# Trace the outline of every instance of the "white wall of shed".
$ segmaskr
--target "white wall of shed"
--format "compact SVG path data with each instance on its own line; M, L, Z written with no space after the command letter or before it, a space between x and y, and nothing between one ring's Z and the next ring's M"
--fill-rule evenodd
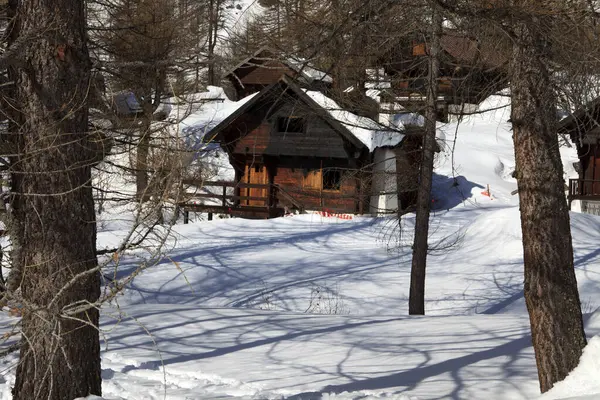
M375 215L388 214L397 210L398 206L397 186L396 177L396 159L394 150L390 148L377 148L374 152L373 178L371 187L370 214Z

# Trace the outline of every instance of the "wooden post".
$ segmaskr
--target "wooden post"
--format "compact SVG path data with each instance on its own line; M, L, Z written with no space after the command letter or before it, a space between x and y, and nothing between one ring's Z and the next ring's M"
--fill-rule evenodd
M320 204L322 211L324 206L323 191L323 162L321 159L320 164L320 181L319 186L320 192Z
M267 195L265 200L266 204L267 212L267 218L270 218L271 216L272 200L272 186L269 182L267 185Z
M362 184L359 188L359 202L358 207L359 215L363 215L364 213L364 205L365 201L364 194L362 188Z
M226 200L227 192L227 188L226 184L223 184L222 201L222 205L225 209L227 206Z
M356 176L356 188L358 199L358 204L354 211L358 211L359 215L364 215L365 191L365 180L366 178L364 172L358 172Z
M184 224L188 224L189 222L189 212L188 210L184 210Z
M213 214L214 213L210 212L208 214L208 221L212 221L213 219Z

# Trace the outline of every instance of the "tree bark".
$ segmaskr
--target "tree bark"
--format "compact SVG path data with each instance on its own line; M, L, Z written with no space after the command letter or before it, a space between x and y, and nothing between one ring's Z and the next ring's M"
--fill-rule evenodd
M545 53L543 37L530 26L523 23L516 28L518 40L514 42L511 69L512 122L524 252L525 296L529 316L541 391L546 392L558 381L562 380L577 365L586 341L574 268L569 215L564 190L563 168L560 156L557 132L556 97Z
M442 25L442 15L434 6L433 11L429 51L425 121L425 129L422 150L422 160L420 168L419 182L416 207L415 230L413 247L409 301L409 315L425 315L425 283L426 263L428 248L428 238L432 181L434 158L436 144L435 139L436 133L438 88L440 40Z
M150 180L150 176L153 172L154 166L150 164L149 160L152 137L152 127L153 115L161 103L163 94L163 89L166 79L166 72L162 67L153 71L155 78L152 80L148 80L148 86L134 91L138 99L142 99L141 104L143 111L142 121L139 130L140 136L136 152L136 198L138 201L145 202L151 199L153 192L149 190Z
M9 118L8 119L7 141L13 145L17 154L21 148L19 129L23 119L17 107L8 105L4 110ZM18 259L21 246L19 241L22 236L21 229L21 224L14 217L14 212L7 212L8 229L12 244L11 259ZM19 0L9 0L8 4L7 17L9 19L7 41L10 47L18 38L19 30L19 23L17 15ZM7 290L15 292L19 287L21 280L21 273L19 264L13 263L11 270L7 278ZM18 206L18 199L14 194L20 192L20 176L11 173L10 183L11 187L10 207L13 209ZM18 70L13 66L8 66L8 72L9 80L16 83L18 76ZM13 85L8 92L9 97L12 102L16 104L16 86ZM9 158L9 163L14 166L19 158L12 154Z
M151 195L150 191L148 190L149 178L149 154L151 134L150 132L151 124L151 114L149 116L144 114L144 121L140 129L140 137L136 153L136 197L138 201L145 202L149 200Z
M91 183L91 166L95 157L87 130L88 120L88 94L91 67L86 42L84 2L77 0L29 0L19 2L17 12L21 36L30 37L28 46L18 54L22 59L16 75L16 104L22 116L19 128L20 155L13 167L14 176L18 177L19 187L13 211L22 228L18 231L20 250L13 261L21 272L20 287L23 300L22 336L20 347L20 357L13 394L15 400L49 399L62 400L101 393L100 352L98 325L99 314L96 308L75 312L74 306L97 302L100 292L100 280L96 257L96 228Z
M218 32L220 25L220 14L222 5L220 0L209 0L208 37L208 50L207 54L208 62L207 81L208 85L218 85L219 81L216 72L215 50L218 38Z

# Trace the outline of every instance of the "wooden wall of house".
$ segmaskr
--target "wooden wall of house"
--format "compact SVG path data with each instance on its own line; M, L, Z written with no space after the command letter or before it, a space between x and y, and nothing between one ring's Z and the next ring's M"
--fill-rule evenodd
M261 157L234 155L232 165L236 166L236 182L256 184L276 184L281 188L277 195L273 207L301 208L305 210L326 210L343 213L362 213L368 211L369 180L364 177L365 172L360 169L351 168L347 159L325 159L294 157L261 156ZM340 183L338 188L329 190L323 185L323 171L338 171L340 175ZM259 190L238 188L236 194L252 196L263 196L267 194Z
M253 124L246 125L251 131L246 135L235 139L233 154L256 155L264 155L269 144L270 140L270 134L271 128L269 122L263 122L257 125Z
M598 127L596 120L591 120L587 117L574 122L562 132L570 135L572 141L577 145L577 149L580 165L579 178L586 180L600 180L600 127Z
M260 109L247 114L238 120L235 125L229 128L228 136L233 143L233 153L240 154L270 155L279 156L319 157L338 158L346 159L353 156L346 151L347 144L340 134L332 129L330 125L322 118L301 108L295 109L293 103L281 105L270 117L265 117L264 112L272 108L266 104ZM303 133L291 132L278 132L278 118L297 116L305 119L305 129ZM250 131L247 135L243 135L245 129Z
M586 145L586 151L585 156L581 157L582 166L583 170L583 179L588 180L595 180L600 181L600 146L596 145Z
M360 212L360 196L358 188L359 183L356 177L349 173L342 174L342 178L339 190L323 190L321 184L321 170L308 170L297 168L279 167L276 174L273 178L275 184L279 185L286 194L292 197L307 210L314 210L318 211L325 210L341 213L355 213ZM284 194L279 193L277 199L280 207L293 207L292 203Z
M321 117L317 115L311 110L307 110L305 106L291 102L287 102L281 106L269 117L268 122L271 128L271 132L270 142L266 152L268 154L279 155L292 155L310 157L321 157L348 158L349 156L345 149L345 142L341 135L337 132ZM289 116L303 118L305 122L305 129L303 133L289 132L280 132L278 128L278 118L285 118Z
M236 75L243 84L257 84L268 85L277 82L285 73L293 78L296 74L296 72L285 65L275 60L266 62L263 64L250 67L242 67L235 71ZM254 62L259 63L259 60Z
M581 169L580 174L580 178L584 180L581 185L579 194L586 195L600 195L600 146L594 144L590 145L584 144L582 149L583 151L580 157L580 165Z

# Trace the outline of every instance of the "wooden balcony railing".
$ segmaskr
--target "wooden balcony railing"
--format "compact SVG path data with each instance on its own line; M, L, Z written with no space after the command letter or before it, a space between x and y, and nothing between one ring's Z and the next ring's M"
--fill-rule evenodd
M226 212L230 210L249 205L260 208L267 209L273 207L273 185L265 184L252 184L221 181L202 181L186 180L183 184L192 185L198 185L196 192L189 194L192 198L181 205L189 208L194 207L198 209L204 208ZM256 189L256 194L250 193L250 190L243 190L240 195L235 195L232 190L236 187L240 189Z
M180 203L179 207L184 211L184 223L188 222L189 211L208 213L210 221L213 213L219 213L235 215L246 215L271 217L283 215L284 209L278 205L278 197L284 198L302 213L305 207L300 203L289 193L277 184L254 184L219 181L184 180L183 184L197 189L192 193L187 192L190 198ZM239 194L234 194L237 187Z
M568 195L570 200L583 199L600 199L600 180L576 179L569 179L569 193Z

